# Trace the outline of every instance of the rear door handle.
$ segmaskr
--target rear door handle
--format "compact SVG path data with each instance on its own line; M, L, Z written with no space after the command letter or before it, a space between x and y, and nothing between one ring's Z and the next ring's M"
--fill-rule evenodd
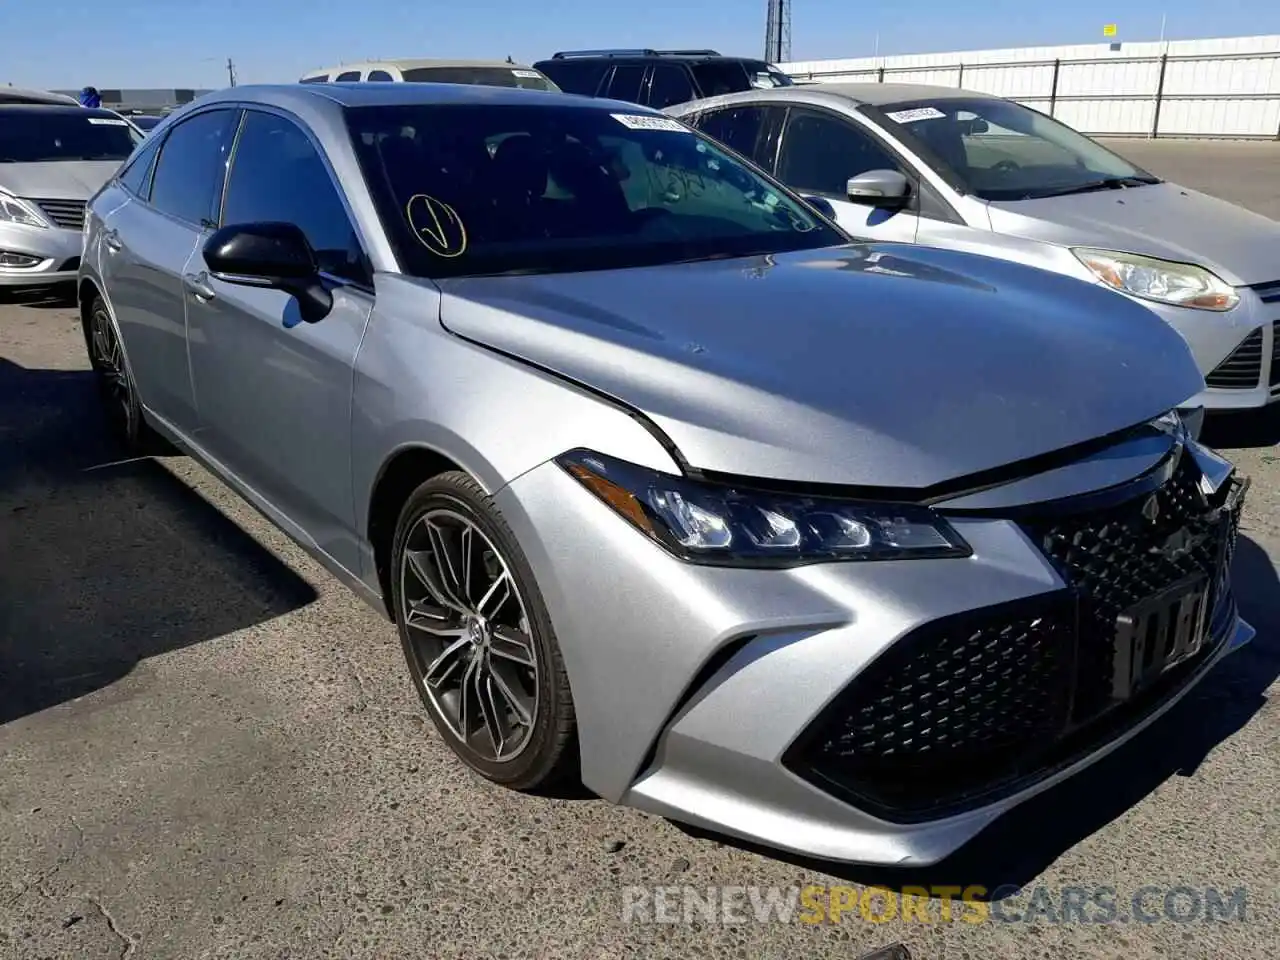
M110 252L117 252L121 250L123 245L119 238L117 230L113 229L103 233L103 242Z
M183 278L184 286L197 301L204 302L211 300L216 296L216 292L209 283L208 273L202 272L198 274L185 274Z

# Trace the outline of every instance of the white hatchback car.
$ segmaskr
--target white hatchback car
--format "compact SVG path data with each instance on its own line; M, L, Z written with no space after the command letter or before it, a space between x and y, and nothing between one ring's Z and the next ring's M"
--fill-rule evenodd
M961 250L1020 262L1111 287L1149 307L1183 335L1206 378L1206 389L1189 404L1210 409L1256 408L1280 400L1280 223L1157 177L1047 115L1005 99L959 89L910 84L826 83L736 93L675 106L665 110L750 158L793 190L828 201L840 226L856 236Z
M347 82L415 82L454 83L521 88L557 92L560 88L544 74L533 67L506 61L423 59L403 59L351 63L310 72L300 79L301 83Z

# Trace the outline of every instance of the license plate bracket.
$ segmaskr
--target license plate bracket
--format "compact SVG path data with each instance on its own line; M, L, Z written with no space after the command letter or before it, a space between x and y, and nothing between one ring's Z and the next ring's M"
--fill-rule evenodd
M1125 610L1117 616L1113 664L1112 698L1117 701L1127 700L1155 681L1166 672L1199 652L1205 642L1209 619L1210 581L1206 575L1198 573L1188 576Z

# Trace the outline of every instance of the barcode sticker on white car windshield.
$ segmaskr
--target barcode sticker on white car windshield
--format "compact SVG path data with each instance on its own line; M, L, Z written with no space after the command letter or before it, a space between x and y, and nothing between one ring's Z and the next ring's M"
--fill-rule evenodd
M900 124L904 124L927 119L940 119L945 118L945 114L933 107L925 107L887 113L886 116L893 121Z
M667 117L623 114L612 114L611 116L628 129L675 132L686 133L690 130L675 120Z
M539 79L541 75L537 71L522 69L514 69L510 72L515 76L520 78Z
M119 119L95 117L88 117L89 124L98 125L128 126L126 121Z

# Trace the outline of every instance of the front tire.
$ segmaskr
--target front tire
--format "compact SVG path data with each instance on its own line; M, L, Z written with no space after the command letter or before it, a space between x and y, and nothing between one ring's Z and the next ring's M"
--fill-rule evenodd
M576 766L575 715L566 671L548 614L527 561L507 523L481 487L463 472L448 472L423 483L408 497L395 531L391 575L393 606L406 660L416 688L441 736L462 761L491 781L519 791L542 788L573 775Z
M99 395L110 432L129 454L141 456L164 452L167 445L146 423L134 381L126 363L118 332L103 298L99 295L94 297L85 324L85 332L90 362L96 376Z

